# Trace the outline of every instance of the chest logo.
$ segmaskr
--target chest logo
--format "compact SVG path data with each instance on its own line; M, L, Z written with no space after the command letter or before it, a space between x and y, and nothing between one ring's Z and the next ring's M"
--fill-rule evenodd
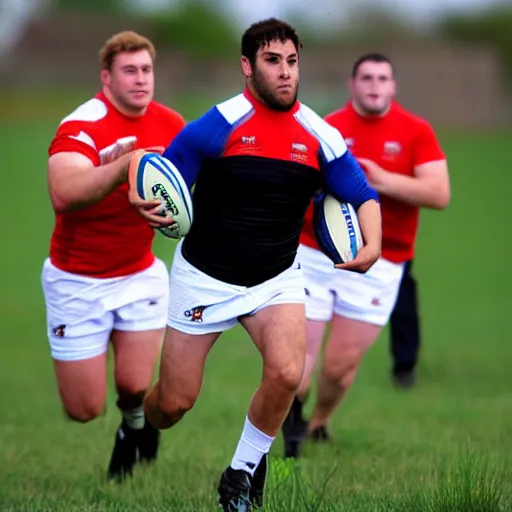
M256 145L256 137L254 136L242 136L241 139L241 143L245 145L252 145L252 146Z
M308 148L306 144L294 142L291 147L292 150L290 154L290 160L295 161L301 163L308 163Z
M308 148L305 144L299 143L293 143L292 146L292 151L297 152L303 153L307 153L308 149Z
M384 142L384 154L390 156L395 156L399 154L401 152L402 148L400 143L395 141Z

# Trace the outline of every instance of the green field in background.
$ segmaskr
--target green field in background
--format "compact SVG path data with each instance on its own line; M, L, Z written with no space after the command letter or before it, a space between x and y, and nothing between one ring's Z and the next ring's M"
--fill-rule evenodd
M331 425L336 442L329 446L306 445L305 456L295 468L281 465L282 439L278 437L272 451L272 467L268 489L268 511L461 511L488 512L500 510L495 494L502 492L501 510L512 510L512 461L512 336L508 317L512 279L509 269L510 216L505 208L512 182L511 133L445 133L440 138L449 158L454 201L447 211L423 213L415 269L419 280L424 342L417 390L399 393L390 385L387 331L367 355L353 389ZM220 472L229 463L240 434L248 402L260 379L261 359L245 333L238 327L221 337L208 362L203 391L195 409L177 427L163 434L162 453L155 467L139 473L122 488L103 480L119 418L112 391L105 416L87 425L74 425L65 420L59 403L45 332L45 311L39 276L54 221L46 190L46 151L59 120L70 109L46 103L35 122L33 112L13 107L10 116L2 109L0 144L4 156L1 213L3 235L0 328L0 511L215 511L215 489ZM196 116L209 104L182 99L175 103L187 118ZM170 264L174 244L158 234L155 247L159 256Z

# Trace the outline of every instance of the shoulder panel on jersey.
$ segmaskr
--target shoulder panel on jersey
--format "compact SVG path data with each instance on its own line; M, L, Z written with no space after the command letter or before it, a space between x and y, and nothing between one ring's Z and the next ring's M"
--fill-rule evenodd
M253 106L249 100L242 94L236 96L217 105L216 107L229 124L233 125L244 118L246 116L253 110Z
M94 141L88 134L83 131L79 131L78 135L67 135L69 138L74 139L80 142L82 142L90 146L91 147L96 150L96 145Z
M342 156L347 150L346 144L342 136L339 131L330 125L310 108L303 104L302 103L295 117L300 124L314 136L319 140L324 159L328 163Z
M66 122L75 121L95 122L100 120L106 116L108 112L107 106L104 102L97 98L93 98L80 106L62 120L61 125Z
M186 125L178 134L162 155L175 164L189 187L195 182L204 160L218 158L223 154L226 143L234 127L220 111L217 107L213 107L202 116Z

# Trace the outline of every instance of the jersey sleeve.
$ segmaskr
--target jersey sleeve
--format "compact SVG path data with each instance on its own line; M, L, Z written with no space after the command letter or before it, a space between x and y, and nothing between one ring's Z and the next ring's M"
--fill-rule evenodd
M100 159L93 136L91 128L91 123L78 122L74 121L69 121L60 125L52 141L48 150L48 155L51 156L57 153L68 152L79 153L87 157L95 165L99 165Z
M181 130L186 126L186 122L182 116L182 115L175 111L167 107L167 123L169 130L169 141L173 142L172 141Z
M322 130L321 144L323 181L325 190L340 201L352 204L356 209L367 201L373 199L378 201L378 194L368 183L364 172L359 164L352 154L348 150L346 144L340 132L335 128L325 123L326 128Z
M413 165L416 166L426 163L439 160L443 160L446 158L433 129L427 121L421 121L417 124L413 147Z
M326 190L340 201L350 203L357 209L365 202L372 199L378 201L378 194L368 183L364 172L352 154L347 149L344 154L327 163L324 169L324 181Z
M216 106L197 119L187 124L177 135L164 152L163 156L172 162L180 172L188 187L191 188L197 179L203 162L208 159L218 158L222 155L228 138L233 128L232 124L221 114Z

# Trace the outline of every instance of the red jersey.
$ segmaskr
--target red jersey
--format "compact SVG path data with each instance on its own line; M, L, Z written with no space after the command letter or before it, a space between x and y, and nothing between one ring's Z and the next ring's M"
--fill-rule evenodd
M150 266L155 258L151 248L155 232L130 204L128 198L128 184L124 183L98 203L84 209L56 214L56 221L50 244L50 259L55 266L66 272L100 278L118 277L141 271ZM167 146L185 124L183 118L176 112L154 101L150 103L145 114L139 117L125 116L110 103L103 93L98 93L94 98L83 104L61 121L56 134L49 147L49 156L61 152L78 152L89 158L95 166L100 166L100 152L113 144L121 137L137 136L136 149L153 146Z
M340 131L353 155L357 158L369 159L388 171L413 177L415 167L428 162L446 159L432 128L428 122L406 110L394 101L390 110L385 116L379 117L360 116L349 102L345 107L326 116L325 120ZM382 218L382 257L397 264L413 258L415 243L419 220L419 207L414 206L380 194ZM312 224L312 206L306 214L305 223L301 237L301 243L318 249Z

